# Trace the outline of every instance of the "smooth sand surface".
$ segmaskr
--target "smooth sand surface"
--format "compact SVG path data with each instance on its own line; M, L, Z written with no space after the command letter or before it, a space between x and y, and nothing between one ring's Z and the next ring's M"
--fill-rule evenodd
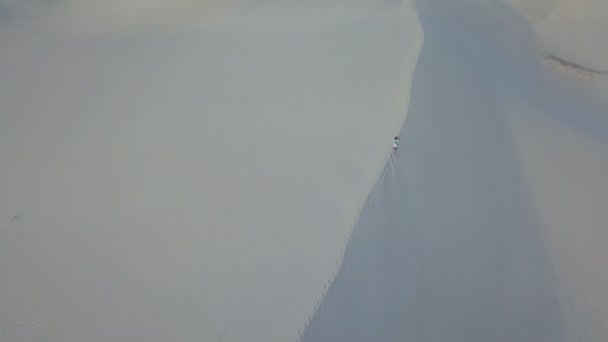
M519 0L505 0L505 2L512 5L514 9L529 19L535 32L538 46L543 52L551 53L569 61L594 69L608 70L608 41L606 37L608 33L608 2L601 0L539 0L535 1Z
M528 342L608 341L608 283L606 261L608 182L608 108L585 93L596 84L581 84L541 66L534 28L508 6L488 1L419 0L416 7L426 38L413 80L410 107L402 133L402 145L397 156L389 162L363 210L346 251L343 265L304 333L301 341L418 341L437 342L518 341Z
M417 16L408 2L360 0L302 1L112 1L106 7L93 0L28 1L4 0L0 8L0 340L17 341L387 341L607 342L608 336L607 210L608 192L608 82L605 76L577 79L578 72L541 63L544 52L589 69L605 70L605 1L588 0L421 0L416 4L425 38L413 81L410 105L398 154L388 162L391 138L403 123L409 99L411 78L423 42Z
M395 1L233 1L216 8L213 2L112 1L112 10L97 12L77 1L31 2L1 2L0 47L0 341L294 341L335 270L357 214L390 153L390 141L402 125L407 108L410 81L422 42L418 21L409 4Z

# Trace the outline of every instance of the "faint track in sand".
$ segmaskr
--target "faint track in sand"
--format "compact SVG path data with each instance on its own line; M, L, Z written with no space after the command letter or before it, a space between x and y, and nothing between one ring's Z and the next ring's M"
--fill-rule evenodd
M382 185L387 174L394 160L392 155L386 163L378 179L372 188L362 207L358 209L356 214L354 215L354 219L344 243L340 251L338 260L332 273L325 283L320 296L315 303L312 312L307 317L303 325L298 331L296 341L301 342L305 331L308 327L319 309L329 290L341 269L342 267L346 251L351 241L351 239L360 216L363 210L373 202L379 190L380 185Z
M12 317L0 312L0 320L4 320L13 324L27 328L37 332L48 338L55 339L56 334L45 328L31 321L27 320L19 319Z

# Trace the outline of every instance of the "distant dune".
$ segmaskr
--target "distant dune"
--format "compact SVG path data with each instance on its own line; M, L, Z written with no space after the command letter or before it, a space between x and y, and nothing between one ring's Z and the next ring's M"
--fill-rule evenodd
M591 69L562 59L555 56L551 54L543 54L543 62L549 66L556 69L561 72L568 74L584 78L588 78L595 77L602 75L607 75L608 73L607 71L597 70Z
M606 24L608 16L608 2L601 0L538 0L534 1L520 0L505 0L505 3L512 5L514 9L527 18L534 29L536 33L537 44L540 51L557 57L563 60L597 70L608 70L608 38L608 28Z

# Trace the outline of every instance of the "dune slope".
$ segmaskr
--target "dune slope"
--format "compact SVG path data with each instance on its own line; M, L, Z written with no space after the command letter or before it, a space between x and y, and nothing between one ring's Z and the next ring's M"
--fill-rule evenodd
M114 1L103 12L69 0L63 1L3 1L0 37L0 161L0 339L11 341L293 341L335 270L354 219L389 155L390 142L405 118L412 70L422 44L417 20L407 3L388 1L298 1L283 3L268 1Z
M416 6L426 38L414 77L409 111L402 133L402 146L397 156L386 165L383 176L370 196L349 242L341 269L303 335L302 341L519 341L604 341L608 332L605 318L608 311L602 293L606 293L604 254L606 211L601 209L608 197L605 157L608 153L608 119L605 108L581 95L581 89L544 70L538 57L534 28L508 6L492 1L420 0Z

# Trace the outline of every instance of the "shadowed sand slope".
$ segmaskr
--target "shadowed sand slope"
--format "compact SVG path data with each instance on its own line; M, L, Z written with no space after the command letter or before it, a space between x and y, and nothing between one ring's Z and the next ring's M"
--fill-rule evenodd
M523 175L511 125L511 108L515 103L536 108L543 88L531 30L508 7L481 1L428 0L418 2L417 9L425 35L424 47L414 76L409 113L402 133L402 146L397 157L388 162L384 175L370 198L356 226L339 273L302 337L302 341L370 341L483 342L487 341L558 342L572 341L561 307L558 290L559 283L543 235L543 226Z

